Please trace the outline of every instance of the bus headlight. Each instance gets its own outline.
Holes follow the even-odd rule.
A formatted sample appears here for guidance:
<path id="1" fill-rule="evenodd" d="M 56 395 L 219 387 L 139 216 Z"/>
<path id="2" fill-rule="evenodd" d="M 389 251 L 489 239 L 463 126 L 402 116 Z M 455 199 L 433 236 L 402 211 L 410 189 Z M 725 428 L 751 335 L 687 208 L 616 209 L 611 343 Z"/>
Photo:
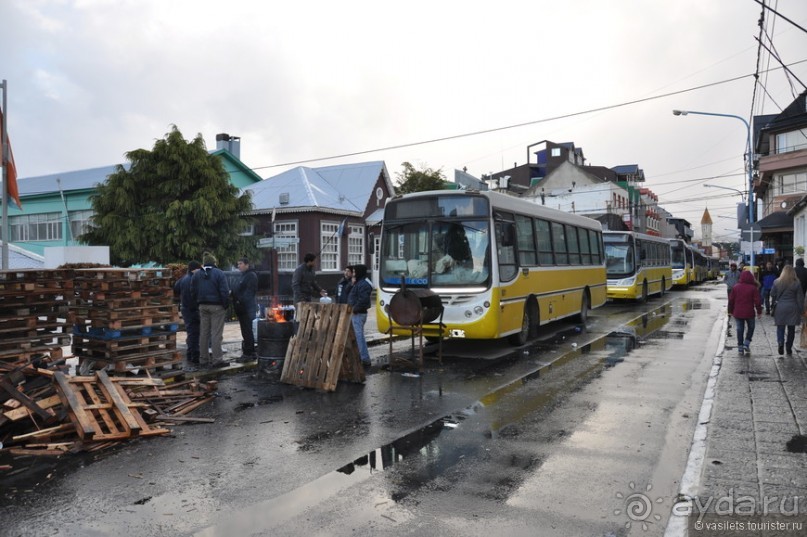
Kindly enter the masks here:
<path id="1" fill-rule="evenodd" d="M 627 278 L 622 279 L 617 281 L 614 286 L 621 287 L 629 287 L 634 285 L 636 280 L 636 276 L 634 274 L 634 276 Z"/>
<path id="2" fill-rule="evenodd" d="M 471 310 L 466 310 L 464 313 L 466 318 L 471 318 L 473 314 Z"/>
<path id="3" fill-rule="evenodd" d="M 484 311 L 485 310 L 481 307 L 483 306 L 476 306 L 474 309 L 474 313 L 475 313 L 478 315 L 482 315 Z"/>
<path id="4" fill-rule="evenodd" d="M 684 269 L 677 269 L 673 271 L 672 276 L 674 280 L 681 279 L 684 275 Z"/>

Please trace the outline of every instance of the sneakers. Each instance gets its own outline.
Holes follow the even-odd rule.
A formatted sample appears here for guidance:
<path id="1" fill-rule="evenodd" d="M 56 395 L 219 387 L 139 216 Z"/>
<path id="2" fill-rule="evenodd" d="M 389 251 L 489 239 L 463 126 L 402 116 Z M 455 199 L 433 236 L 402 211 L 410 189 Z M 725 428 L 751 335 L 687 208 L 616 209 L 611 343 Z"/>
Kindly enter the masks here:
<path id="1" fill-rule="evenodd" d="M 784 354 L 784 346 L 781 344 L 779 344 L 778 349 L 778 353 L 780 356 Z"/>
<path id="2" fill-rule="evenodd" d="M 744 348 L 743 346 L 739 346 L 738 349 L 738 354 L 739 356 L 743 356 L 744 354 Z"/>

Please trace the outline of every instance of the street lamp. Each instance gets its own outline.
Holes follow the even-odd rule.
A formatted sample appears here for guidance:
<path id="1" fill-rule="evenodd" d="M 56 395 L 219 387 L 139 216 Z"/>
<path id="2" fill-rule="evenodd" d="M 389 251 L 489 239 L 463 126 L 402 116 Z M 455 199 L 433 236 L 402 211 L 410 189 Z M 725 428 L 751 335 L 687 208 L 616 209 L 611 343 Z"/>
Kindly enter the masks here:
<path id="1" fill-rule="evenodd" d="M 747 132 L 747 143 L 746 164 L 748 179 L 748 214 L 749 224 L 753 226 L 755 221 L 754 217 L 753 182 L 753 148 L 750 124 L 742 117 L 737 115 L 696 111 L 680 110 L 672 110 L 674 116 L 698 115 L 733 118 L 739 120 L 745 125 Z M 753 245 L 753 239 L 752 242 L 750 258 L 752 268 L 755 264 L 755 257 Z"/>
<path id="2" fill-rule="evenodd" d="M 739 190 L 731 187 L 727 187 L 720 185 L 707 184 L 703 184 L 703 187 L 713 188 L 717 188 L 722 189 L 731 190 L 741 195 L 743 203 L 745 203 L 745 192 Z"/>

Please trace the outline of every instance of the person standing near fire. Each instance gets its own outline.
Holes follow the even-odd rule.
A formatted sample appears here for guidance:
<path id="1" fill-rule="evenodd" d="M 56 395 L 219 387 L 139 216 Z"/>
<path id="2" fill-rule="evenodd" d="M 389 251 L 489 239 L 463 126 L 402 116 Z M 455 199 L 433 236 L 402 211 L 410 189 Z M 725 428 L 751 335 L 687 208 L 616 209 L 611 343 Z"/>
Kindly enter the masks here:
<path id="1" fill-rule="evenodd" d="M 326 296 L 327 292 L 318 285 L 316 281 L 316 275 L 314 269 L 315 261 L 317 257 L 314 253 L 306 253 L 304 257 L 303 263 L 296 268 L 292 277 L 292 283 L 293 299 L 295 306 L 302 302 L 312 302 L 315 291 L 321 296 Z"/>
<path id="2" fill-rule="evenodd" d="M 371 366 L 371 362 L 364 332 L 364 327 L 366 323 L 368 311 L 371 306 L 371 296 L 373 288 L 367 278 L 368 271 L 366 265 L 359 264 L 353 266 L 354 278 L 354 282 L 348 294 L 347 303 L 352 307 L 352 316 L 351 320 L 358 346 L 362 364 L 366 367 Z"/>
<path id="3" fill-rule="evenodd" d="M 237 266 L 242 275 L 237 287 L 232 291 L 234 310 L 239 322 L 242 339 L 242 355 L 236 360 L 242 363 L 257 360 L 253 327 L 253 321 L 256 317 L 257 307 L 256 297 L 258 284 L 258 277 L 256 271 L 251 268 L 249 260 L 245 257 L 237 261 Z"/>
<path id="4" fill-rule="evenodd" d="M 217 260 L 212 254 L 207 253 L 203 256 L 202 269 L 194 274 L 191 280 L 192 295 L 199 305 L 200 321 L 200 351 L 200 367 L 209 369 L 229 366 L 229 362 L 224 361 L 222 348 L 223 332 L 227 309 L 229 302 L 230 289 L 225 274 L 216 266 Z M 212 350 L 208 349 L 208 340 Z"/>
<path id="5" fill-rule="evenodd" d="M 201 263 L 194 260 L 188 263 L 186 274 L 177 281 L 174 287 L 174 295 L 179 299 L 181 315 L 185 326 L 186 334 L 186 357 L 187 365 L 185 369 L 192 372 L 196 370 L 199 364 L 200 354 L 199 338 L 200 322 L 200 318 L 198 305 L 192 295 L 191 288 L 191 281 L 194 274 L 201 269 Z"/>

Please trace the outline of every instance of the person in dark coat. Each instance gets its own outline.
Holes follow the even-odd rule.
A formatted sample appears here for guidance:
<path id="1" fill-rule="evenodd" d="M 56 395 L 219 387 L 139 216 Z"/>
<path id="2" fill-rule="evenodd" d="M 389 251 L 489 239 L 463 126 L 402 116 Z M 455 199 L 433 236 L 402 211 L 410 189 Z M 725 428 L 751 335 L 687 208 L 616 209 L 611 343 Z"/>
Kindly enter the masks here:
<path id="1" fill-rule="evenodd" d="M 315 292 L 322 296 L 326 296 L 327 292 L 318 285 L 316 281 L 316 275 L 314 269 L 315 261 L 317 257 L 314 253 L 307 253 L 304 257 L 304 262 L 297 267 L 294 272 L 292 278 L 292 283 L 293 299 L 295 306 L 301 302 L 309 302 L 313 301 Z"/>
<path id="2" fill-rule="evenodd" d="M 775 305 L 774 318 L 777 330 L 778 355 L 783 355 L 786 348 L 787 356 L 792 356 L 792 352 L 796 326 L 801 324 L 804 307 L 804 294 L 794 269 L 791 265 L 785 265 L 782 270 L 782 274 L 775 281 L 770 295 Z M 785 341 L 785 331 L 788 333 Z"/>
<path id="3" fill-rule="evenodd" d="M 215 368 L 228 366 L 229 362 L 223 362 L 223 352 L 222 345 L 224 324 L 229 301 L 230 290 L 225 274 L 216 266 L 217 260 L 212 254 L 207 253 L 203 256 L 202 269 L 196 272 L 191 279 L 191 285 L 192 295 L 199 305 L 200 321 L 200 348 L 200 368 Z M 205 343 L 209 341 L 212 349 L 212 359 L 211 351 Z"/>
<path id="4" fill-rule="evenodd" d="M 770 297 L 774 282 L 779 276 L 779 273 L 774 266 L 772 262 L 767 262 L 765 267 L 760 276 L 762 299 L 766 314 L 771 315 L 771 299 Z"/>
<path id="5" fill-rule="evenodd" d="M 239 322 L 242 339 L 242 354 L 238 361 L 245 362 L 257 360 L 253 327 L 253 321 L 256 317 L 257 309 L 256 297 L 258 285 L 258 275 L 251 267 L 248 258 L 242 258 L 236 263 L 241 274 L 241 279 L 232 294 L 233 298 L 234 310 Z"/>
<path id="6" fill-rule="evenodd" d="M 802 287 L 802 292 L 807 294 L 807 268 L 805 268 L 805 264 L 804 259 L 800 258 L 795 261 L 795 271 L 796 275 L 799 280 Z"/>
<path id="7" fill-rule="evenodd" d="M 752 273 L 748 271 L 743 271 L 737 284 L 733 286 L 728 303 L 728 313 L 735 318 L 739 355 L 750 354 L 750 346 L 755 328 L 755 309 L 758 316 L 762 317 L 762 307 L 759 289 Z"/>
<path id="8" fill-rule="evenodd" d="M 353 283 L 354 272 L 353 271 L 353 267 L 349 265 L 345 267 L 342 279 L 338 282 L 336 290 L 336 303 L 346 304 L 348 295 Z"/>
<path id="9" fill-rule="evenodd" d="M 352 310 L 352 325 L 355 333 L 361 359 L 363 365 L 369 367 L 371 362 L 364 332 L 364 327 L 366 323 L 368 311 L 371 306 L 371 296 L 373 288 L 367 279 L 367 267 L 362 264 L 354 265 L 354 283 L 350 290 L 347 301 Z"/>
<path id="10" fill-rule="evenodd" d="M 200 318 L 198 305 L 192 296 L 191 287 L 192 275 L 202 268 L 200 262 L 193 260 L 188 263 L 186 274 L 177 281 L 174 287 L 174 294 L 179 299 L 181 316 L 185 325 L 186 335 L 186 360 L 188 364 L 186 370 L 191 371 L 195 370 L 199 363 L 200 355 L 199 338 L 200 322 Z"/>

